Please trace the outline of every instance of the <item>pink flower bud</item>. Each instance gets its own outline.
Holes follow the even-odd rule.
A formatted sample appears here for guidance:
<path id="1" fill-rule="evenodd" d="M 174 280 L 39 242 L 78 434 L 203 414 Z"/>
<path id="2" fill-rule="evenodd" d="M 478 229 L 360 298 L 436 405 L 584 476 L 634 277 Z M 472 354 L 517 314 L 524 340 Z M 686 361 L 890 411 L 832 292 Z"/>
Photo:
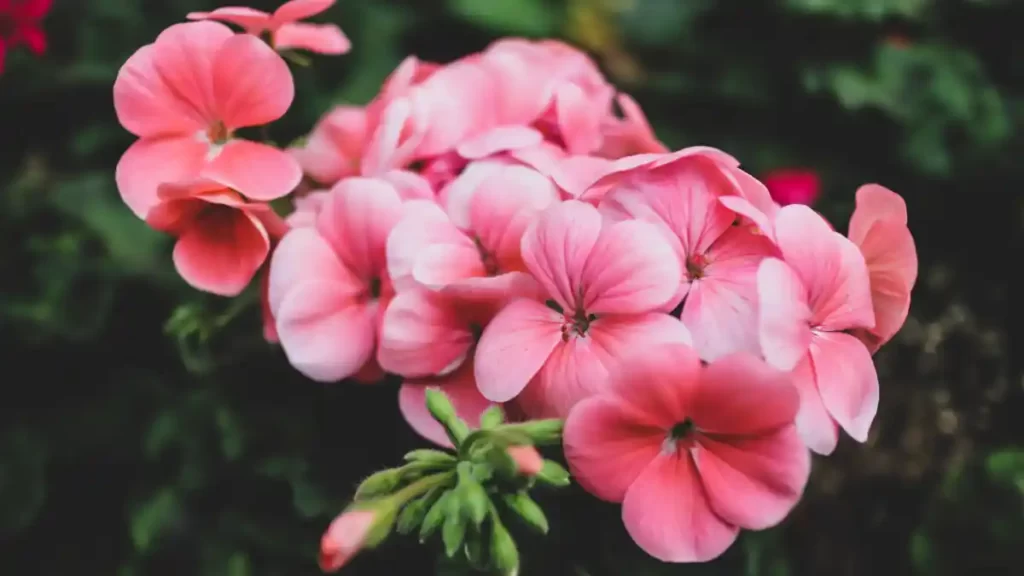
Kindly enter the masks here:
<path id="1" fill-rule="evenodd" d="M 323 572 L 334 572 L 340 569 L 355 555 L 361 550 L 371 529 L 375 523 L 377 514 L 372 510 L 353 510 L 341 514 L 332 521 L 321 540 L 321 547 L 319 557 L 319 566 Z"/>
<path id="2" fill-rule="evenodd" d="M 770 172 L 763 178 L 763 182 L 768 189 L 772 198 L 781 205 L 797 204 L 812 205 L 819 196 L 821 186 L 820 179 L 815 171 L 804 169 L 781 169 Z"/>
<path id="3" fill-rule="evenodd" d="M 516 464 L 518 472 L 523 475 L 528 477 L 537 475 L 543 467 L 543 458 L 539 452 L 532 446 L 524 445 L 512 446 L 506 450 L 509 455 Z"/>

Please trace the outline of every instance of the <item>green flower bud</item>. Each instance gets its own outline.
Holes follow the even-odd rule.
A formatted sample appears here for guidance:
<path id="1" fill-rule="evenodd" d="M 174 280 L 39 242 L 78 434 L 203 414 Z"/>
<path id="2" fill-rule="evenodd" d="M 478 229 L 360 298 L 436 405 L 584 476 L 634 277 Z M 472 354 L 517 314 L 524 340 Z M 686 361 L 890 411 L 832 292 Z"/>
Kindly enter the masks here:
<path id="1" fill-rule="evenodd" d="M 513 512 L 527 525 L 542 534 L 546 534 L 550 528 L 546 516 L 540 506 L 530 498 L 528 494 L 524 492 L 519 492 L 514 494 L 502 494 L 502 500 L 506 507 Z"/>
<path id="2" fill-rule="evenodd" d="M 524 435 L 530 440 L 526 443 L 537 445 L 549 445 L 561 443 L 564 424 L 563 420 L 557 419 L 546 419 L 544 420 L 536 420 L 507 425 L 500 429 L 500 433 L 520 433 Z"/>
<path id="3" fill-rule="evenodd" d="M 480 417 L 480 429 L 492 429 L 500 425 L 504 422 L 504 413 L 501 407 L 497 405 L 494 405 L 485 410 Z"/>
<path id="4" fill-rule="evenodd" d="M 411 463 L 414 462 L 428 464 L 436 464 L 440 467 L 444 465 L 454 465 L 457 461 L 453 455 L 439 450 L 429 449 L 419 449 L 408 452 L 404 457 L 404 460 Z"/>
<path id="5" fill-rule="evenodd" d="M 458 498 L 454 498 L 448 502 L 450 509 L 444 521 L 442 529 L 442 540 L 444 544 L 446 555 L 451 559 L 462 545 L 464 541 L 467 526 L 463 514 L 459 513 L 459 505 L 452 506 L 451 502 L 458 502 Z"/>
<path id="6" fill-rule="evenodd" d="M 356 501 L 361 501 L 388 495 L 402 484 L 403 478 L 403 474 L 401 469 L 387 469 L 372 474 L 363 481 L 358 487 L 353 498 Z"/>
<path id="7" fill-rule="evenodd" d="M 430 508 L 422 522 L 419 537 L 420 543 L 424 542 L 441 526 L 445 519 L 448 509 L 448 502 L 452 497 L 453 491 L 445 491 Z"/>
<path id="8" fill-rule="evenodd" d="M 542 468 L 536 476 L 536 480 L 549 486 L 560 487 L 568 486 L 570 482 L 570 475 L 567 470 L 557 463 L 550 460 L 544 460 Z"/>
<path id="9" fill-rule="evenodd" d="M 520 558 L 515 542 L 507 530 L 495 516 L 492 522 L 490 549 L 490 555 L 493 566 L 504 576 L 517 576 L 519 568 Z"/>
<path id="10" fill-rule="evenodd" d="M 480 571 L 486 568 L 486 551 L 483 539 L 478 532 L 473 532 L 467 535 L 463 548 L 464 554 L 468 563 L 473 567 Z"/>
<path id="11" fill-rule="evenodd" d="M 459 446 L 470 432 L 468 426 L 458 417 L 454 408 L 447 396 L 440 389 L 428 388 L 426 392 L 426 404 L 429 412 L 445 429 L 454 446 Z"/>
<path id="12" fill-rule="evenodd" d="M 423 522 L 427 512 L 444 490 L 441 488 L 434 488 L 421 497 L 409 503 L 403 508 L 398 517 L 396 529 L 398 533 L 405 535 L 409 534 L 418 529 Z"/>

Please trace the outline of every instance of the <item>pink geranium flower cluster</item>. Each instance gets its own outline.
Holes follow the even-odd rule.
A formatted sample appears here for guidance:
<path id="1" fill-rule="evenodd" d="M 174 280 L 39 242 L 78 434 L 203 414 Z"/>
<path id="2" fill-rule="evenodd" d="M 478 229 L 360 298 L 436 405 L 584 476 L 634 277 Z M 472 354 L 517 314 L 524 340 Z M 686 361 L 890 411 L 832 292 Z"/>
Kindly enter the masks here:
<path id="1" fill-rule="evenodd" d="M 291 365 L 314 381 L 380 381 L 386 373 L 402 377 L 398 406 L 413 429 L 441 445 L 449 440 L 424 407 L 427 387 L 444 388 L 461 416 L 473 424 L 494 403 L 516 418 L 566 418 L 565 453 L 578 482 L 601 499 L 623 503 L 623 521 L 638 545 L 666 561 L 704 561 L 724 552 L 741 528 L 758 529 L 778 523 L 798 501 L 809 472 L 808 448 L 823 455 L 834 451 L 841 430 L 864 442 L 878 406 L 879 386 L 871 355 L 898 331 L 906 317 L 918 266 L 901 197 L 877 184 L 861 187 L 847 237 L 834 230 L 820 214 L 801 204 L 783 206 L 729 154 L 704 146 L 670 152 L 655 136 L 637 103 L 611 86 L 587 55 L 561 42 L 505 39 L 447 65 L 405 59 L 367 106 L 342 106 L 326 113 L 301 147 L 287 150 L 239 136 L 240 129 L 266 125 L 286 114 L 294 95 L 292 76 L 275 48 L 302 47 L 333 54 L 347 51 L 347 41 L 324 26 L 294 23 L 332 2 L 293 0 L 271 15 L 235 7 L 189 16 L 240 23 L 245 34 L 208 20 L 173 25 L 127 60 L 113 89 L 121 124 L 139 138 L 117 165 L 117 185 L 128 207 L 154 227 L 178 236 L 173 260 L 182 277 L 198 289 L 229 296 L 239 294 L 261 270 L 266 337 L 280 344 Z M 282 218 L 267 202 L 292 194 L 290 211 Z"/>

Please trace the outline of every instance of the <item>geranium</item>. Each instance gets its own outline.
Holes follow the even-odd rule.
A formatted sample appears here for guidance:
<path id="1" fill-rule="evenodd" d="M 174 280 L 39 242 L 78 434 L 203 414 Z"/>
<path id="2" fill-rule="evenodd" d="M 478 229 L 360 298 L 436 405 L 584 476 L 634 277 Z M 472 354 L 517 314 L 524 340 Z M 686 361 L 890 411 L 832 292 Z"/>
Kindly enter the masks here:
<path id="1" fill-rule="evenodd" d="M 27 46 L 32 53 L 38 56 L 45 53 L 47 45 L 46 37 L 41 25 L 41 21 L 49 12 L 52 6 L 52 0 L 0 0 L 0 74 L 2 74 L 8 50 L 23 45 Z"/>
<path id="2" fill-rule="evenodd" d="M 265 338 L 280 345 L 293 368 L 318 382 L 399 380 L 396 407 L 413 430 L 441 448 L 410 451 L 401 467 L 373 473 L 357 488 L 353 503 L 327 529 L 321 544 L 320 567 L 333 572 L 395 530 L 428 538 L 439 530 L 449 558 L 459 552 L 478 568 L 512 575 L 519 569 L 519 552 L 504 520 L 511 513 L 542 533 L 549 522 L 526 490 L 533 485 L 565 486 L 570 474 L 533 446 L 560 443 L 580 484 L 598 498 L 622 503 L 625 528 L 641 548 L 665 562 L 709 561 L 727 549 L 741 529 L 762 529 L 782 521 L 799 499 L 810 470 L 809 449 L 827 455 L 838 445 L 840 427 L 859 442 L 867 438 L 880 395 L 872 354 L 893 337 L 906 318 L 918 267 L 903 199 L 877 184 L 859 188 L 847 238 L 806 204 L 818 194 L 816 173 L 778 174 L 761 182 L 724 151 L 698 145 L 671 152 L 657 139 L 639 104 L 610 85 L 587 55 L 559 41 L 508 38 L 444 65 L 407 57 L 366 105 L 344 104 L 325 113 L 302 144 L 287 150 L 241 137 L 240 130 L 277 121 L 293 102 L 292 76 L 276 49 L 303 47 L 337 54 L 348 49 L 336 27 L 296 22 L 330 7 L 331 0 L 292 0 L 271 14 L 234 6 L 188 16 L 238 23 L 246 34 L 209 21 L 173 25 L 126 61 L 114 86 L 115 109 L 123 126 L 139 137 L 117 165 L 117 185 L 128 208 L 155 228 L 177 236 L 173 261 L 184 280 L 201 290 L 228 296 L 240 293 L 257 273 Z M 780 183 L 799 184 L 802 196 L 784 195 Z"/>

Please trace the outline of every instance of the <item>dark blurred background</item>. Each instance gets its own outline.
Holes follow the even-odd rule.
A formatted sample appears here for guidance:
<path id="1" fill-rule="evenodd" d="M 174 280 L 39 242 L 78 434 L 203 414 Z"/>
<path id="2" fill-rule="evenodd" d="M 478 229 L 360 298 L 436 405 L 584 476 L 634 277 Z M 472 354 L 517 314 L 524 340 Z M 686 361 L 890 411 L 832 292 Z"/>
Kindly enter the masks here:
<path id="1" fill-rule="evenodd" d="M 881 409 L 867 445 L 844 439 L 835 456 L 816 459 L 811 485 L 797 511 L 779 528 L 745 536 L 724 558 L 703 566 L 667 566 L 645 559 L 623 533 L 615 507 L 598 506 L 582 494 L 546 499 L 555 530 L 547 540 L 522 539 L 530 557 L 521 574 L 730 576 L 1017 575 L 1024 573 L 1024 409 L 1020 365 L 1012 360 L 1009 297 L 1021 259 L 1024 134 L 1018 129 L 1024 110 L 1024 2 L 981 0 L 342 0 L 323 17 L 340 24 L 355 43 L 350 56 L 315 58 L 311 68 L 295 68 L 297 103 L 270 131 L 279 144 L 301 136 L 333 103 L 365 103 L 404 55 L 447 62 L 504 35 L 562 37 L 592 52 L 615 83 L 642 103 L 660 137 L 673 148 L 702 143 L 727 149 L 757 176 L 791 166 L 817 171 L 824 185 L 817 207 L 845 230 L 857 185 L 882 182 L 906 197 L 921 266 L 910 317 L 899 336 L 876 356 L 882 387 Z M 365 474 L 397 461 L 405 450 L 421 445 L 396 414 L 396 386 L 315 385 L 290 370 L 279 350 L 263 343 L 254 298 L 231 301 L 199 295 L 175 276 L 167 238 L 150 231 L 121 204 L 113 180 L 114 165 L 133 138 L 117 125 L 110 95 L 116 72 L 127 57 L 189 11 L 216 7 L 212 0 L 57 0 L 44 23 L 50 46 L 44 57 L 10 49 L 0 84 L 0 308 L 0 575 L 313 576 L 319 535 Z M 357 559 L 346 574 L 432 574 L 435 548 L 399 541 Z M 252 7 L 273 9 L 278 1 L 251 1 Z M 439 563 L 436 573 L 457 574 Z"/>

